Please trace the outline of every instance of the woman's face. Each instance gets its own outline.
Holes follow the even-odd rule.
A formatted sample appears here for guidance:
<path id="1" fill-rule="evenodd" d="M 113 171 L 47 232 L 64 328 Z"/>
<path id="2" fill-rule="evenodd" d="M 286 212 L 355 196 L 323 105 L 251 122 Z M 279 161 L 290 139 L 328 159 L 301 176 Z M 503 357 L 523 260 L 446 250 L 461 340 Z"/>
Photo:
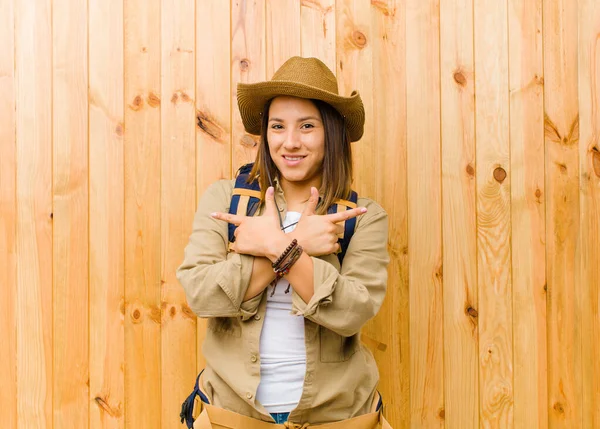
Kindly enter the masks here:
<path id="1" fill-rule="evenodd" d="M 273 99 L 270 106 L 267 136 L 270 154 L 279 172 L 282 181 L 302 185 L 320 187 L 322 173 L 322 165 L 325 153 L 324 128 L 321 116 L 316 106 L 310 100 L 294 97 L 280 96 Z"/>

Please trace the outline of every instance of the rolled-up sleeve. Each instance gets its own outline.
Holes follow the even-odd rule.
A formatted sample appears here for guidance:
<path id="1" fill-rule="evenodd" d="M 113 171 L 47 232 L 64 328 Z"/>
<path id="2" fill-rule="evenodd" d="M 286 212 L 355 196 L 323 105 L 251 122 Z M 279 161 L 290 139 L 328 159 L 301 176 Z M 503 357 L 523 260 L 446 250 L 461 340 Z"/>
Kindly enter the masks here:
<path id="1" fill-rule="evenodd" d="M 314 279 L 314 294 L 307 304 L 297 293 L 293 294 L 293 313 L 302 316 L 343 336 L 348 337 L 355 335 L 367 321 L 376 315 L 383 302 L 387 285 L 387 268 L 389 257 L 387 249 L 388 233 L 388 221 L 386 212 L 373 202 L 368 209 L 368 214 L 359 219 L 354 235 L 349 245 L 340 271 L 332 264 L 322 259 L 313 257 Z"/>
<path id="2" fill-rule="evenodd" d="M 257 312 L 259 301 L 253 300 L 242 302 L 250 281 L 254 257 L 227 252 L 228 235 L 226 222 L 214 219 L 209 215 L 214 212 L 228 212 L 233 184 L 231 181 L 222 180 L 210 186 L 200 200 L 193 224 L 193 230 L 188 244 L 185 249 L 184 261 L 177 270 L 177 277 L 184 289 L 191 309 L 200 317 L 241 317 L 246 320 Z"/>

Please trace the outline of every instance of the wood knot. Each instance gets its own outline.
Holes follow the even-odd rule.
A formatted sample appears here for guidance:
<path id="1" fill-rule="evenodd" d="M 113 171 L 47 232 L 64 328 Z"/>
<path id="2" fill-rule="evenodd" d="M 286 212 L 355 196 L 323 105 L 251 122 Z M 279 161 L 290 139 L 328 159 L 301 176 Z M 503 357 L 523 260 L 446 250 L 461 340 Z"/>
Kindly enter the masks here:
<path id="1" fill-rule="evenodd" d="M 595 175 L 599 178 L 600 178 L 600 151 L 597 147 L 593 147 L 592 150 L 592 167 Z"/>
<path id="2" fill-rule="evenodd" d="M 182 101 L 187 103 L 192 101 L 191 97 L 186 93 L 184 92 L 181 92 L 181 97 Z"/>
<path id="3" fill-rule="evenodd" d="M 507 175 L 506 171 L 501 167 L 497 167 L 494 171 L 493 174 L 494 178 L 498 183 L 502 184 L 505 179 L 506 179 Z"/>
<path id="4" fill-rule="evenodd" d="M 548 290 L 548 288 L 547 283 L 545 283 L 543 287 L 543 290 L 546 294 Z"/>
<path id="5" fill-rule="evenodd" d="M 147 53 L 147 47 L 142 47 L 141 50 L 142 53 Z"/>
<path id="6" fill-rule="evenodd" d="M 139 111 L 143 106 L 143 100 L 141 96 L 139 95 L 137 95 L 129 106 L 129 108 L 135 111 Z"/>
<path id="7" fill-rule="evenodd" d="M 154 305 L 153 304 L 150 308 L 149 315 L 150 320 L 151 320 L 155 323 L 160 324 L 161 322 L 161 310 L 158 306 Z"/>
<path id="8" fill-rule="evenodd" d="M 240 68 L 242 72 L 246 72 L 249 69 L 250 63 L 248 59 L 242 59 L 240 62 Z"/>
<path id="9" fill-rule="evenodd" d="M 566 164 L 560 163 L 556 163 L 557 166 L 559 170 L 562 174 L 567 174 L 568 170 Z"/>
<path id="10" fill-rule="evenodd" d="M 355 46 L 356 46 L 361 49 L 365 47 L 367 40 L 365 34 L 360 31 L 356 30 L 352 32 L 352 40 Z"/>
<path id="11" fill-rule="evenodd" d="M 52 211 L 49 215 L 49 218 L 52 219 L 53 219 L 54 215 Z"/>
<path id="12" fill-rule="evenodd" d="M 542 196 L 542 193 L 540 189 L 536 189 L 535 193 L 535 197 L 538 199 Z"/>
<path id="13" fill-rule="evenodd" d="M 175 306 L 171 306 L 169 312 L 169 314 L 171 318 L 175 318 L 177 312 Z"/>
<path id="14" fill-rule="evenodd" d="M 174 92 L 170 101 L 174 104 L 178 102 L 179 96 L 176 91 L 175 94 Z"/>
<path id="15" fill-rule="evenodd" d="M 197 127 L 213 139 L 220 142 L 225 131 L 219 126 L 215 120 L 210 117 L 207 113 L 200 111 L 196 112 Z"/>
<path id="16" fill-rule="evenodd" d="M 181 311 L 183 316 L 192 320 L 195 321 L 197 317 L 196 316 L 195 314 L 188 305 L 184 303 L 181 307 Z"/>
<path id="17" fill-rule="evenodd" d="M 560 414 L 564 414 L 565 412 L 563 404 L 559 402 L 556 402 L 553 407 L 556 412 Z"/>
<path id="18" fill-rule="evenodd" d="M 155 93 L 151 92 L 148 94 L 147 101 L 148 105 L 151 107 L 155 108 L 159 106 L 160 104 L 160 99 Z"/>
<path id="19" fill-rule="evenodd" d="M 104 412 L 110 416 L 116 418 L 121 417 L 123 413 L 122 408 L 120 405 L 116 408 L 110 405 L 107 398 L 103 398 L 100 396 L 98 396 L 93 399 L 102 412 Z"/>
<path id="20" fill-rule="evenodd" d="M 132 311 L 131 316 L 133 320 L 134 323 L 139 323 L 141 320 L 141 311 L 137 308 Z"/>
<path id="21" fill-rule="evenodd" d="M 241 138 L 240 143 L 242 146 L 250 148 L 255 148 L 257 145 L 257 143 L 253 137 L 247 134 Z"/>
<path id="22" fill-rule="evenodd" d="M 464 74 L 461 70 L 457 70 L 454 74 L 453 76 L 454 80 L 459 86 L 464 87 L 466 86 L 467 82 L 467 80 Z"/>
<path id="23" fill-rule="evenodd" d="M 443 420 L 444 418 L 445 420 L 445 409 L 443 408 L 439 410 L 438 414 L 439 418 Z"/>
<path id="24" fill-rule="evenodd" d="M 120 123 L 115 127 L 115 134 L 120 137 L 122 137 L 124 133 L 123 125 L 124 124 Z"/>
<path id="25" fill-rule="evenodd" d="M 473 318 L 477 318 L 478 316 L 478 311 L 471 306 L 469 304 L 465 310 L 466 314 L 471 317 Z"/>
<path id="26" fill-rule="evenodd" d="M 468 164 L 466 168 L 466 172 L 469 176 L 473 176 L 475 175 L 475 171 L 474 167 L 470 164 Z"/>

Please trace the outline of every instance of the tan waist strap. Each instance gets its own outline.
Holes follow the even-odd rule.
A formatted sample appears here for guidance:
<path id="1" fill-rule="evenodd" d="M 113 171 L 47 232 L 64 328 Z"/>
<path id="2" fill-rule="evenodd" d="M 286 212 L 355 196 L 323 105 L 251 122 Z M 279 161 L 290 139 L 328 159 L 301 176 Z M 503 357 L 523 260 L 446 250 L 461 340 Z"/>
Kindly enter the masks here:
<path id="1" fill-rule="evenodd" d="M 202 411 L 195 422 L 194 429 L 308 429 L 312 428 L 319 429 L 392 429 L 388 422 L 386 421 L 381 412 L 375 412 L 337 422 L 317 425 L 311 425 L 307 423 L 301 425 L 289 422 L 282 424 L 276 424 L 263 421 L 239 414 L 207 404 L 202 404 Z"/>

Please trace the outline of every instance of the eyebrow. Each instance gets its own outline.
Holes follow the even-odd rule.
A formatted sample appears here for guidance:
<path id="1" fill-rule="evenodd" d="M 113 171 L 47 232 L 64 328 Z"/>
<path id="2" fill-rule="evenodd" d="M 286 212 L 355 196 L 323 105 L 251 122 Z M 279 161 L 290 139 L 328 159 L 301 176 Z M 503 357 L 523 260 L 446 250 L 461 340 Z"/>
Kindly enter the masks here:
<path id="1" fill-rule="evenodd" d="M 308 120 L 314 120 L 321 121 L 318 117 L 314 116 L 306 116 L 308 117 L 303 117 L 298 119 L 297 122 L 302 122 Z M 269 122 L 286 122 L 282 119 L 273 117 L 274 118 L 269 118 Z"/>

